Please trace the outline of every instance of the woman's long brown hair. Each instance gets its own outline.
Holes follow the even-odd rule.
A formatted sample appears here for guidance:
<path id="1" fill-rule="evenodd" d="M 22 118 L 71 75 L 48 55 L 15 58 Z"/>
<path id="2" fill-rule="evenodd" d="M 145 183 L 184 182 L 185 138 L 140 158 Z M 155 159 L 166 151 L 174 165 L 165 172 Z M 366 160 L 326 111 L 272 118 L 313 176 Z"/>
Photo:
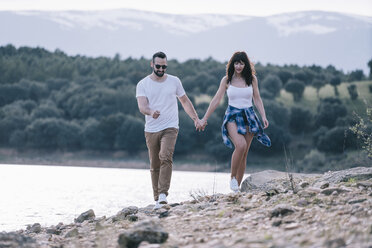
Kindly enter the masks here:
<path id="1" fill-rule="evenodd" d="M 230 83 L 235 70 L 234 69 L 234 63 L 237 62 L 242 62 L 245 64 L 244 68 L 242 72 L 242 76 L 245 80 L 246 83 L 249 87 L 252 83 L 253 79 L 253 75 L 257 74 L 256 73 L 253 63 L 251 63 L 247 55 L 244 51 L 240 52 L 235 52 L 231 58 L 230 59 L 227 65 L 226 74 L 228 81 L 228 83 Z"/>

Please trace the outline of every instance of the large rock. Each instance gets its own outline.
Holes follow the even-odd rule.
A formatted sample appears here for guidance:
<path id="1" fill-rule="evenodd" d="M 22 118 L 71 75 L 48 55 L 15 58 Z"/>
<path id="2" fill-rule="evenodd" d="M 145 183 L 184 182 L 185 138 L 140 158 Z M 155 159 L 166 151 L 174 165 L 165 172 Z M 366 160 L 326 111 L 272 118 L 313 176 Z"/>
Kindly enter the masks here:
<path id="1" fill-rule="evenodd" d="M 138 207 L 134 206 L 130 206 L 130 207 L 125 208 L 118 212 L 112 219 L 114 222 L 117 221 L 128 219 L 129 221 L 138 220 L 138 216 L 136 215 L 138 212 Z"/>
<path id="2" fill-rule="evenodd" d="M 0 233 L 0 247 L 3 248 L 36 248 L 37 246 L 34 239 L 30 237 L 25 236 L 21 234 L 14 233 L 14 232 L 7 233 L 3 232 L 5 233 Z"/>
<path id="3" fill-rule="evenodd" d="M 27 229 L 29 232 L 34 233 L 40 233 L 41 231 L 41 225 L 39 223 L 35 223 L 31 226 L 28 226 Z"/>
<path id="4" fill-rule="evenodd" d="M 93 210 L 91 209 L 83 213 L 77 218 L 74 221 L 77 223 L 81 223 L 85 221 L 86 220 L 94 220 L 95 218 L 95 214 Z"/>
<path id="5" fill-rule="evenodd" d="M 120 234 L 118 242 L 121 248 L 137 248 L 142 241 L 146 241 L 152 244 L 157 244 L 164 243 L 168 238 L 168 233 L 163 230 L 158 222 L 153 221 L 155 220 L 147 220 L 137 224 L 133 229 L 125 233 Z"/>
<path id="6" fill-rule="evenodd" d="M 289 189 L 290 187 L 289 182 L 288 173 L 274 170 L 266 170 L 260 172 L 254 173 L 249 176 L 242 182 L 241 187 L 241 192 L 249 192 L 253 190 L 269 191 L 275 189 L 281 191 L 285 189 Z M 296 183 L 300 184 L 304 179 L 314 177 L 321 176 L 318 174 L 309 174 L 295 173 L 291 173 Z"/>
<path id="7" fill-rule="evenodd" d="M 75 237 L 79 235 L 79 232 L 77 228 L 75 228 L 71 230 L 66 233 L 65 237 L 68 238 Z"/>
<path id="8" fill-rule="evenodd" d="M 335 187 L 333 188 L 328 188 L 321 191 L 322 194 L 328 195 L 335 194 L 336 191 L 336 194 L 345 193 L 343 192 L 348 192 L 348 190 L 340 188 Z"/>
<path id="9" fill-rule="evenodd" d="M 280 217 L 284 216 L 289 215 L 295 212 L 295 209 L 291 206 L 283 204 L 279 204 L 269 211 L 270 218 L 276 217 Z"/>
<path id="10" fill-rule="evenodd" d="M 358 167 L 354 168 L 338 171 L 329 172 L 325 173 L 321 179 L 319 180 L 324 181 L 326 181 L 332 183 L 346 182 L 350 180 L 351 179 L 353 179 L 357 181 L 362 180 L 367 180 L 371 178 L 372 178 L 372 167 Z"/>

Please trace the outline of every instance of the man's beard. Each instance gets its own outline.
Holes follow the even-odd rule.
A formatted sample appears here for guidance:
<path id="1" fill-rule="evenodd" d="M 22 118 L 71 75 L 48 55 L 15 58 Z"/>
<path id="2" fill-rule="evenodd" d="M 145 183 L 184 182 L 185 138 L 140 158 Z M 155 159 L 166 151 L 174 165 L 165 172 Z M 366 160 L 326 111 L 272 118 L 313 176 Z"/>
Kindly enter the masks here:
<path id="1" fill-rule="evenodd" d="M 164 71 L 158 71 L 154 70 L 155 76 L 156 74 L 159 78 L 160 77 L 164 76 Z"/>

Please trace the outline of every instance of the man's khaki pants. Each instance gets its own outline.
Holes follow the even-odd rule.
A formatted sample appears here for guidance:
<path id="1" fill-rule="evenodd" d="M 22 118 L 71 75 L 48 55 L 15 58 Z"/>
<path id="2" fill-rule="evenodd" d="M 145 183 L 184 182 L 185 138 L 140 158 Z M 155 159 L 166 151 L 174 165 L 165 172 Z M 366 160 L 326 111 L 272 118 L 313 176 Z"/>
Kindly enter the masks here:
<path id="1" fill-rule="evenodd" d="M 178 133 L 178 128 L 168 128 L 158 132 L 153 133 L 145 132 L 146 143 L 148 148 L 152 183 L 154 199 L 156 201 L 158 200 L 159 194 L 163 193 L 168 196 L 168 191 L 170 186 L 172 171 L 173 155 L 177 137 Z"/>

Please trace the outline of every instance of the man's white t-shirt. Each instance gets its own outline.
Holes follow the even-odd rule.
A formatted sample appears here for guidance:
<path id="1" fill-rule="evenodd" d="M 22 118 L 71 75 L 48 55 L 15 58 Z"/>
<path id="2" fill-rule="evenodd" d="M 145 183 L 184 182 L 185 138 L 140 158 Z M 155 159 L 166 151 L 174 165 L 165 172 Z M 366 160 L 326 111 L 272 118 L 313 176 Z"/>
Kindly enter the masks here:
<path id="1" fill-rule="evenodd" d="M 149 104 L 149 109 L 160 111 L 160 116 L 156 119 L 149 115 L 145 116 L 146 123 L 145 124 L 145 132 L 158 132 L 167 128 L 179 128 L 178 107 L 177 97 L 185 96 L 185 91 L 179 78 L 168 74 L 166 74 L 167 76 L 166 80 L 162 82 L 158 82 L 153 80 L 148 76 L 143 79 L 137 84 L 136 91 L 136 97 L 143 96 L 147 97 Z"/>

